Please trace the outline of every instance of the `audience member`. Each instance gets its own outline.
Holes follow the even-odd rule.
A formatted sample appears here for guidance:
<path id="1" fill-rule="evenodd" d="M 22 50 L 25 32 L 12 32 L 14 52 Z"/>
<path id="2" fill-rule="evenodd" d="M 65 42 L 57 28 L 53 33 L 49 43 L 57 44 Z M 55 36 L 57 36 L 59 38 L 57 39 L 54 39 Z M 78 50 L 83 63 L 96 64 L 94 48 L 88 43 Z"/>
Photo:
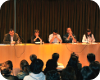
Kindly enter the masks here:
<path id="1" fill-rule="evenodd" d="M 46 80 L 60 80 L 60 76 L 57 71 L 53 70 L 49 71 L 48 71 L 46 75 Z"/>
<path id="2" fill-rule="evenodd" d="M 69 66 L 67 67 L 62 71 L 61 75 L 61 79 L 64 80 L 76 80 L 76 77 L 75 72 L 73 67 Z"/>
<path id="3" fill-rule="evenodd" d="M 38 57 L 34 54 L 33 53 L 30 57 L 31 63 L 35 63 L 34 62 L 37 58 Z"/>
<path id="4" fill-rule="evenodd" d="M 31 62 L 34 62 L 37 58 L 38 57 L 34 54 L 33 53 L 30 57 Z"/>
<path id="5" fill-rule="evenodd" d="M 9 60 L 5 62 L 1 68 L 1 73 L 3 76 L 4 77 L 7 79 L 12 80 L 17 80 L 19 79 L 15 76 L 11 75 L 11 70 L 12 72 L 13 66 L 12 61 Z"/>
<path id="6" fill-rule="evenodd" d="M 45 67 L 44 72 L 45 76 L 47 72 L 52 70 L 56 70 L 57 71 L 56 67 L 57 69 L 57 62 L 52 59 L 49 59 L 46 64 L 46 69 Z"/>
<path id="7" fill-rule="evenodd" d="M 81 70 L 82 69 L 82 65 L 83 64 L 79 63 L 79 56 L 73 52 L 71 55 L 72 56 L 70 57 L 75 56 L 78 62 L 77 66 L 78 64 L 78 70 Z"/>
<path id="8" fill-rule="evenodd" d="M 59 55 L 58 53 L 54 53 L 52 56 L 52 59 L 57 62 L 57 71 L 61 72 L 64 68 L 63 64 L 62 63 L 58 63 Z"/>
<path id="9" fill-rule="evenodd" d="M 22 79 L 27 75 L 29 74 L 29 64 L 26 60 L 22 60 L 20 64 L 21 72 L 20 71 L 17 75 L 18 79 Z"/>
<path id="10" fill-rule="evenodd" d="M 93 53 L 89 53 L 87 56 L 87 58 L 90 64 L 95 61 L 95 55 Z"/>
<path id="11" fill-rule="evenodd" d="M 34 64 L 32 63 L 30 67 L 31 74 L 30 72 L 29 75 L 24 77 L 24 79 L 22 80 L 45 80 L 45 76 L 42 71 L 43 66 L 44 64 L 42 60 L 38 59 L 36 60 L 35 60 Z"/>
<path id="12" fill-rule="evenodd" d="M 52 59 L 57 62 L 59 58 L 59 54 L 57 53 L 55 53 L 52 55 Z"/>
<path id="13" fill-rule="evenodd" d="M 74 56 L 72 56 L 69 61 L 67 65 L 67 67 L 70 66 L 74 68 L 77 79 L 78 77 L 79 72 L 78 69 L 78 61 L 76 57 Z"/>
<path id="14" fill-rule="evenodd" d="M 84 66 L 81 71 L 81 75 L 78 75 L 81 77 L 80 80 L 90 80 L 94 78 L 95 76 L 95 75 L 90 67 L 86 66 Z"/>
<path id="15" fill-rule="evenodd" d="M 100 70 L 99 69 L 99 63 L 96 61 L 93 62 L 89 65 L 93 72 L 94 72 L 95 76 L 94 78 L 96 78 L 98 75 Z"/>

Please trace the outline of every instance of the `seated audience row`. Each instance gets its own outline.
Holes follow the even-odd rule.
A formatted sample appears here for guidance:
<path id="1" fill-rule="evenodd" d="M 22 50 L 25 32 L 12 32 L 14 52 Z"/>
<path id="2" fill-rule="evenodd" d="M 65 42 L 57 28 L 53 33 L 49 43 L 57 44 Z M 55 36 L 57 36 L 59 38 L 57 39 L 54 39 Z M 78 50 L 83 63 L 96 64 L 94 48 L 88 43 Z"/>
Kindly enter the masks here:
<path id="1" fill-rule="evenodd" d="M 49 59 L 46 64 L 46 67 L 43 72 L 43 68 L 44 64 L 42 60 L 37 58 L 37 56 L 33 54 L 30 57 L 31 62 L 30 66 L 29 64 L 26 60 L 22 60 L 20 64 L 20 72 L 16 75 L 18 76 L 13 76 L 12 69 L 13 71 L 13 65 L 11 61 L 9 60 L 2 64 L 1 67 L 1 74 L 6 78 L 10 80 L 90 80 L 96 78 L 98 76 L 100 69 L 100 65 L 98 61 L 95 61 L 95 55 L 93 53 L 89 53 L 87 56 L 87 58 L 90 64 L 88 65 L 90 66 L 84 66 L 82 69 L 82 64 L 79 62 L 78 57 L 79 59 L 78 55 L 73 52 L 71 55 L 67 65 L 65 68 L 62 68 L 62 71 L 59 72 L 57 67 L 59 66 L 58 63 L 59 55 L 58 53 L 54 53 L 52 56 L 52 59 Z"/>

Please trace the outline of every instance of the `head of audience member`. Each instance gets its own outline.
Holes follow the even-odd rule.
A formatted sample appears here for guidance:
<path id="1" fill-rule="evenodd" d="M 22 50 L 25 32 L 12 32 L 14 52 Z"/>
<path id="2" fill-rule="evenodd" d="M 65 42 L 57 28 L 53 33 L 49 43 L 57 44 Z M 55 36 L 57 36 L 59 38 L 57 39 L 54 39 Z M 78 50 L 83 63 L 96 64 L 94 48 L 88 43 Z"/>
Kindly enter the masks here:
<path id="1" fill-rule="evenodd" d="M 39 36 L 39 30 L 34 30 L 34 36 Z"/>
<path id="2" fill-rule="evenodd" d="M 29 64 L 26 60 L 22 60 L 20 63 L 20 66 L 21 70 L 28 74 L 29 74 Z"/>
<path id="3" fill-rule="evenodd" d="M 95 61 L 93 62 L 89 65 L 89 66 L 96 75 L 95 77 L 97 77 L 99 73 L 100 69 L 99 68 L 100 64 L 96 61 Z"/>
<path id="4" fill-rule="evenodd" d="M 72 33 L 72 32 L 71 28 L 67 28 L 67 32 L 68 34 Z"/>
<path id="5" fill-rule="evenodd" d="M 14 36 L 14 31 L 15 30 L 11 29 L 9 31 L 10 36 Z"/>
<path id="6" fill-rule="evenodd" d="M 38 57 L 34 54 L 33 53 L 30 57 L 31 62 L 34 62 L 37 58 Z"/>
<path id="7" fill-rule="evenodd" d="M 45 75 L 48 71 L 52 70 L 56 70 L 57 71 L 56 67 L 57 69 L 57 62 L 52 59 L 49 59 L 46 64 L 46 68 L 44 69 L 44 73 Z"/>
<path id="8" fill-rule="evenodd" d="M 72 56 L 69 60 L 68 65 L 67 63 L 67 67 L 70 66 L 74 68 L 76 75 L 78 71 L 78 59 L 74 56 Z"/>
<path id="9" fill-rule="evenodd" d="M 81 71 L 82 80 L 89 80 L 93 78 L 94 76 L 93 72 L 91 68 L 87 66 L 84 66 Z"/>
<path id="10" fill-rule="evenodd" d="M 57 30 L 53 30 L 53 35 L 57 35 Z"/>
<path id="11" fill-rule="evenodd" d="M 34 61 L 35 62 L 31 64 L 30 67 L 30 71 L 34 73 L 34 74 L 38 74 L 43 71 L 42 70 L 44 64 L 42 60 L 41 59 L 37 59 Z"/>
<path id="12" fill-rule="evenodd" d="M 74 51 L 71 55 L 72 58 L 73 56 L 76 57 L 77 61 L 79 57 L 77 54 L 76 55 Z"/>
<path id="13" fill-rule="evenodd" d="M 95 61 L 95 55 L 93 53 L 89 53 L 87 56 L 87 58 L 90 64 L 91 63 Z"/>
<path id="14" fill-rule="evenodd" d="M 78 63 L 78 59 L 74 56 L 72 56 L 69 60 L 68 65 L 66 66 L 71 66 L 75 68 L 76 68 Z"/>
<path id="15" fill-rule="evenodd" d="M 75 72 L 73 68 L 74 67 L 68 66 L 67 68 L 62 71 L 61 76 L 62 80 L 76 80 L 76 77 Z"/>
<path id="16" fill-rule="evenodd" d="M 46 80 L 60 80 L 60 76 L 57 71 L 53 70 L 49 71 L 48 71 L 46 75 Z"/>
<path id="17" fill-rule="evenodd" d="M 86 36 L 91 36 L 91 31 L 92 30 L 88 29 L 86 31 Z"/>
<path id="18" fill-rule="evenodd" d="M 52 55 L 52 59 L 57 62 L 59 58 L 59 54 L 57 53 L 55 53 Z"/>
<path id="19" fill-rule="evenodd" d="M 6 75 L 10 75 L 11 71 L 13 68 L 13 66 L 12 61 L 8 60 L 9 61 L 6 61 L 3 65 L 1 69 L 1 74 Z"/>

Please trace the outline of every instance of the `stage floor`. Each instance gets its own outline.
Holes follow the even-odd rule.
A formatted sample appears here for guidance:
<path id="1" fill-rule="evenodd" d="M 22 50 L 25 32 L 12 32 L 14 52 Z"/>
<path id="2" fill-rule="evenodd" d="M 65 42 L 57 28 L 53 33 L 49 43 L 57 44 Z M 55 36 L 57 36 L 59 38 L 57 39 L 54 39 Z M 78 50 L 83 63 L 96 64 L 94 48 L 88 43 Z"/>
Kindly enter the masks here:
<path id="1" fill-rule="evenodd" d="M 65 68 L 69 60 L 71 53 L 74 52 L 77 54 L 78 54 L 80 63 L 82 63 L 82 66 L 88 66 L 89 64 L 87 60 L 87 54 L 90 53 L 94 53 L 96 56 L 96 61 L 99 61 L 100 63 L 100 45 L 99 43 L 89 44 L 82 43 L 72 44 L 71 43 L 65 44 L 66 43 L 58 44 L 48 44 L 50 43 L 46 44 L 46 43 L 42 45 L 30 44 L 18 44 L 14 46 L 9 45 L 5 45 L 1 44 L 0 47 L 0 63 L 2 63 L 8 60 L 11 60 L 13 63 L 13 67 L 16 68 L 20 68 L 20 64 L 21 60 L 25 59 L 26 60 L 30 63 L 31 62 L 29 57 L 30 57 L 31 54 L 36 54 L 38 58 L 42 59 L 44 63 L 44 69 L 46 64 L 46 63 L 48 59 L 51 59 L 53 53 L 59 53 L 60 56 L 58 62 L 63 64 Z"/>

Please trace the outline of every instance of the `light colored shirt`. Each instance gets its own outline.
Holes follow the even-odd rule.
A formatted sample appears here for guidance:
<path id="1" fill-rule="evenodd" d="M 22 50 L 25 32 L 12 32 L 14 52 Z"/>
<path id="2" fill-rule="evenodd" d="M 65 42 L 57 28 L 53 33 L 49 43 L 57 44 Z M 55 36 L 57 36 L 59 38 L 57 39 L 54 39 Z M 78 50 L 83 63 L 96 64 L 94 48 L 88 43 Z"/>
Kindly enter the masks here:
<path id="1" fill-rule="evenodd" d="M 11 43 L 13 40 L 13 36 L 11 36 Z"/>
<path id="2" fill-rule="evenodd" d="M 46 78 L 44 74 L 43 73 L 43 72 L 38 73 L 40 74 L 35 74 L 31 72 L 30 74 L 29 72 L 29 75 L 24 77 L 24 79 L 22 80 L 47 80 L 44 78 Z"/>
<path id="3" fill-rule="evenodd" d="M 82 42 L 86 43 L 89 42 L 95 42 L 95 39 L 93 33 L 91 37 L 89 35 L 86 39 L 86 35 L 84 33 L 83 37 Z"/>
<path id="4" fill-rule="evenodd" d="M 50 34 L 49 37 L 49 43 L 53 37 L 53 34 Z M 57 43 L 58 41 L 56 37 L 53 42 L 53 43 Z M 62 40 L 60 35 L 58 33 L 57 36 L 60 40 Z"/>

